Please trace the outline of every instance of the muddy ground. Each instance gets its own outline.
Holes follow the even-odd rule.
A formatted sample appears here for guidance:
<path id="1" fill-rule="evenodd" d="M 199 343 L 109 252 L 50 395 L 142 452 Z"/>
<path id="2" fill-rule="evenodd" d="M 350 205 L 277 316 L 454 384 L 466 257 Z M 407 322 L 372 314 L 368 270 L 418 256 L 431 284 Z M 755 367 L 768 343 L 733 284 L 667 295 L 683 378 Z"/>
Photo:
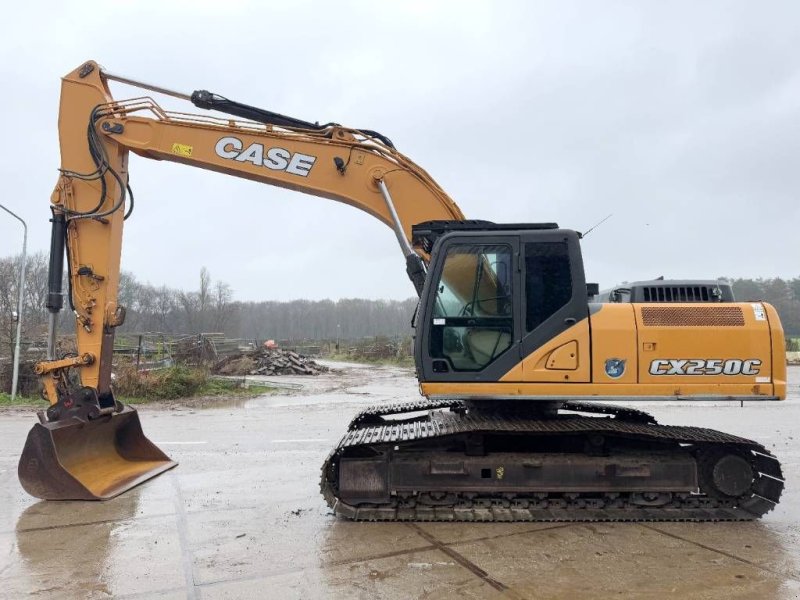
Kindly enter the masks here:
<path id="1" fill-rule="evenodd" d="M 800 378 L 800 367 L 791 367 L 792 399 L 784 403 L 699 405 L 648 405 L 662 423 L 713 427 L 759 440 L 781 458 L 788 481 L 781 505 L 760 522 L 692 524 L 365 524 L 344 522 L 333 517 L 318 493 L 319 466 L 355 411 L 371 403 L 417 398 L 417 386 L 412 374 L 402 368 L 347 366 L 341 374 L 275 379 L 278 383 L 303 386 L 280 394 L 233 402 L 218 401 L 190 407 L 147 405 L 139 409 L 146 433 L 181 465 L 119 498 L 103 503 L 39 502 L 25 494 L 17 480 L 15 465 L 34 416 L 31 410 L 11 410 L 0 413 L 0 598 L 365 598 L 800 598 Z"/>

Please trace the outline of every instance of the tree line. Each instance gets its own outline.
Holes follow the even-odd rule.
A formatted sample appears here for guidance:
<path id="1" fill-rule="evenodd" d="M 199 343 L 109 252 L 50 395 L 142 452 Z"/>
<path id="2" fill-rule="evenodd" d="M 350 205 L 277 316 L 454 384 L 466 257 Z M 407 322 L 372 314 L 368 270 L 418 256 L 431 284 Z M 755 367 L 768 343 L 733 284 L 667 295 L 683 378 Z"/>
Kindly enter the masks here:
<path id="1" fill-rule="evenodd" d="M 127 308 L 127 319 L 120 332 L 158 332 L 169 334 L 222 333 L 231 338 L 293 340 L 351 340 L 369 336 L 403 337 L 410 333 L 410 322 L 416 306 L 416 299 L 399 300 L 368 300 L 364 299 L 269 301 L 249 302 L 235 301 L 230 285 L 220 280 L 214 281 L 207 269 L 202 268 L 196 290 L 187 291 L 140 282 L 132 273 L 123 272 L 120 279 L 119 302 Z M 788 335 L 800 336 L 800 276 L 792 279 L 725 279 L 732 283 L 735 298 L 740 301 L 767 301 L 775 306 Z M 44 343 L 47 327 L 47 256 L 41 252 L 29 256 L 27 262 L 23 337 L 27 344 L 38 345 Z M 13 351 L 20 256 L 0 258 L 0 355 L 8 355 Z M 68 311 L 63 311 L 60 327 L 62 333 L 72 333 L 74 323 Z"/>
<path id="2" fill-rule="evenodd" d="M 792 279 L 785 280 L 780 278 L 764 279 L 728 278 L 723 280 L 731 282 L 734 296 L 737 301 L 766 301 L 775 307 L 780 317 L 786 336 L 800 337 L 800 276 Z"/>
<path id="3" fill-rule="evenodd" d="M 201 268 L 197 289 L 188 291 L 141 282 L 130 272 L 121 272 L 117 301 L 127 309 L 125 323 L 117 329 L 121 333 L 157 332 L 167 334 L 223 333 L 229 338 L 292 340 L 349 340 L 374 336 L 404 337 L 412 331 L 410 323 L 416 304 L 416 299 L 398 300 L 371 300 L 363 299 L 270 301 L 246 302 L 234 300 L 231 287 L 223 281 L 213 279 L 206 268 Z M 41 252 L 28 256 L 25 289 L 25 311 L 23 317 L 23 341 L 28 345 L 41 346 L 46 340 L 48 314 L 45 306 L 47 295 L 47 256 Z M 17 307 L 18 281 L 20 256 L 0 258 L 0 356 L 13 353 L 16 323 L 13 317 Z M 75 322 L 66 307 L 61 313 L 59 333 L 73 333 Z"/>
<path id="4" fill-rule="evenodd" d="M 222 333 L 231 338 L 291 340 L 353 339 L 369 336 L 405 336 L 411 331 L 410 320 L 416 304 L 415 298 L 402 301 L 357 299 L 272 301 L 249 302 L 235 301 L 230 286 L 226 283 L 212 280 L 207 269 L 201 268 L 198 289 L 189 292 L 138 282 L 132 274 L 125 273 L 120 289 L 119 302 L 127 307 L 127 317 L 121 331 L 136 332 L 159 332 L 171 334 L 202 333 Z"/>

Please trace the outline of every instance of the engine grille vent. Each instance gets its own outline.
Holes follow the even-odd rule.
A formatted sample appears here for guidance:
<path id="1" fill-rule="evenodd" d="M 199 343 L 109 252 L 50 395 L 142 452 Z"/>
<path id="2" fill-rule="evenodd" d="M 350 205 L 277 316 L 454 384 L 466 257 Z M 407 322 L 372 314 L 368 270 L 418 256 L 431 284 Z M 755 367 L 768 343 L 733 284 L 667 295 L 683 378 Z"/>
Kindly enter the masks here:
<path id="1" fill-rule="evenodd" d="M 719 300 L 719 291 L 715 288 L 710 290 L 708 286 L 692 285 L 687 286 L 647 286 L 642 288 L 643 302 L 706 302 Z"/>
<path id="2" fill-rule="evenodd" d="M 643 306 L 641 310 L 643 325 L 648 326 L 699 327 L 730 326 L 745 326 L 743 313 L 741 307 L 729 306 L 703 306 L 681 307 Z"/>

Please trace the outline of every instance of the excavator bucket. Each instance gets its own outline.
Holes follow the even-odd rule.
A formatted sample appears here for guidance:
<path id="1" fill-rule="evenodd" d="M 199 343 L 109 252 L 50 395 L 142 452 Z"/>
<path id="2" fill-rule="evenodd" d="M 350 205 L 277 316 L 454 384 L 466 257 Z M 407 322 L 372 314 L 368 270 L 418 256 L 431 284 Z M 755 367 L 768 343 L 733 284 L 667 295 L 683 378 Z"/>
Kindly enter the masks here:
<path id="1" fill-rule="evenodd" d="M 121 412 L 88 421 L 73 419 L 35 424 L 29 433 L 18 467 L 19 480 L 26 491 L 33 496 L 47 500 L 103 500 L 112 498 L 177 465 L 144 435 L 137 411 L 126 405 Z"/>

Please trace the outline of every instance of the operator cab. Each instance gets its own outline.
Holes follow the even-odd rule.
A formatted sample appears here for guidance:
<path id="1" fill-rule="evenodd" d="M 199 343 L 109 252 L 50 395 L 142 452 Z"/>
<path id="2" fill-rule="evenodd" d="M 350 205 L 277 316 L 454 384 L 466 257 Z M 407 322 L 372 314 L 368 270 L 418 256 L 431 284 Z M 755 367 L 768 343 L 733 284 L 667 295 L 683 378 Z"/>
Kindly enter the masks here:
<path id="1" fill-rule="evenodd" d="M 554 223 L 528 224 L 496 224 L 484 221 L 442 222 L 434 221 L 413 226 L 413 243 L 432 255 L 419 309 L 415 353 L 420 381 L 497 381 L 531 352 L 588 316 L 588 300 L 578 232 L 561 229 Z"/>

